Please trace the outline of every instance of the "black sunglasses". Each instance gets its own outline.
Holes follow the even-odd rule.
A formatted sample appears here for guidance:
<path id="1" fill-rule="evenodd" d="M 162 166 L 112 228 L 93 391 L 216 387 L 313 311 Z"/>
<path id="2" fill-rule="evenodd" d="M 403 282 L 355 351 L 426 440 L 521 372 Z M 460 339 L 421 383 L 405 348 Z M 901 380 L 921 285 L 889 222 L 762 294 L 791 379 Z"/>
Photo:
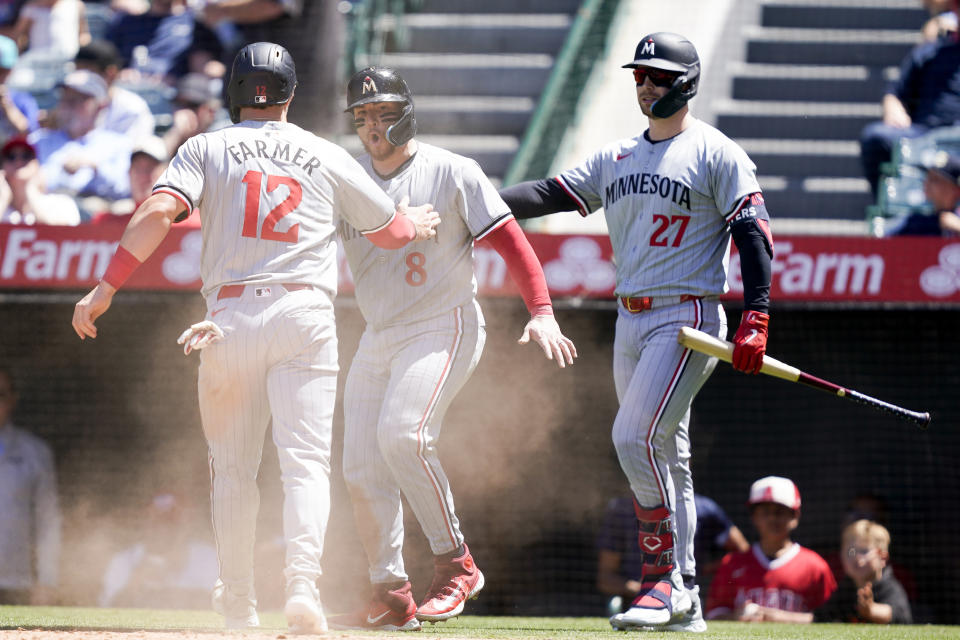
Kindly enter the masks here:
<path id="1" fill-rule="evenodd" d="M 656 87 L 670 87 L 673 83 L 681 74 L 677 72 L 667 71 L 648 67 L 637 67 L 633 69 L 633 74 L 637 85 L 642 85 L 647 77 Z"/>
<path id="2" fill-rule="evenodd" d="M 35 156 L 32 152 L 25 150 L 19 151 L 11 151 L 3 155 L 2 159 L 5 161 L 12 160 L 17 160 L 28 161 L 33 160 Z"/>

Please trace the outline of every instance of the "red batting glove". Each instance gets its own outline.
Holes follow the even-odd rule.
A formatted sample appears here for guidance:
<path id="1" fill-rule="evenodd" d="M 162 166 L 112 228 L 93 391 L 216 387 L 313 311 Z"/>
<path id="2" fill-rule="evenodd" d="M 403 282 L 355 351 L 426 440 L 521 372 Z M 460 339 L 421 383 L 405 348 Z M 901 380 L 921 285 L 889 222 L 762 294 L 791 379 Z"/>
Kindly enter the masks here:
<path id="1" fill-rule="evenodd" d="M 751 310 L 743 312 L 740 324 L 733 340 L 734 348 L 732 356 L 732 364 L 734 368 L 745 373 L 756 374 L 760 371 L 766 347 L 768 331 L 769 315 L 761 312 Z"/>

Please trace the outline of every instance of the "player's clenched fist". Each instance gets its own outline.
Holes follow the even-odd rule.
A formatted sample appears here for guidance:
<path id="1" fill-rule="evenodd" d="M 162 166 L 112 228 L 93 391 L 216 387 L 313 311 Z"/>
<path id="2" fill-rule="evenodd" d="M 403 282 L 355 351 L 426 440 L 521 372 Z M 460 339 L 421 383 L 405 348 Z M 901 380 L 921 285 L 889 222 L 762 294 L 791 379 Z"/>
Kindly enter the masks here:
<path id="1" fill-rule="evenodd" d="M 409 197 L 404 196 L 397 208 L 398 213 L 405 215 L 413 224 L 416 230 L 416 241 L 434 238 L 436 235 L 436 228 L 440 223 L 440 218 L 438 213 L 434 211 L 432 204 L 426 204 L 414 207 L 408 206 Z"/>
<path id="2" fill-rule="evenodd" d="M 574 360 L 578 355 L 574 344 L 570 339 L 563 335 L 559 326 L 552 314 L 541 314 L 533 317 L 526 325 L 522 336 L 518 341 L 519 344 L 526 344 L 532 339 L 541 346 L 547 359 L 556 361 L 562 369 L 568 364 L 572 365 Z"/>
<path id="3" fill-rule="evenodd" d="M 746 373 L 757 374 L 761 369 L 766 347 L 768 331 L 769 315 L 758 311 L 751 310 L 743 312 L 740 324 L 733 340 L 734 348 L 732 356 L 732 364 L 734 368 Z"/>

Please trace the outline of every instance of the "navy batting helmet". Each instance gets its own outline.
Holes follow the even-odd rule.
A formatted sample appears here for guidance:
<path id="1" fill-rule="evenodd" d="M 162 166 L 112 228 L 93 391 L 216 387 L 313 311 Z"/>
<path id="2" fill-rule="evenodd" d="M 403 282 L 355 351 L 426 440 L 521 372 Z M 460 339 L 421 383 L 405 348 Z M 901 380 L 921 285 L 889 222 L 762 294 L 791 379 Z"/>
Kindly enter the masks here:
<path id="1" fill-rule="evenodd" d="M 367 104 L 382 102 L 404 102 L 403 112 L 399 120 L 387 129 L 386 134 L 387 140 L 394 146 L 403 145 L 415 135 L 417 126 L 414 114 L 414 105 L 411 93 L 403 78 L 394 69 L 383 67 L 367 67 L 355 73 L 350 79 L 347 89 L 347 105 L 346 112 L 351 112 L 356 107 Z"/>
<path id="2" fill-rule="evenodd" d="M 684 37 L 671 32 L 657 32 L 643 37 L 637 46 L 633 61 L 622 66 L 625 68 L 650 67 L 667 71 L 677 72 L 679 75 L 667 93 L 652 105 L 653 116 L 664 118 L 671 116 L 696 95 L 700 73 L 700 61 L 694 45 Z"/>
<path id="3" fill-rule="evenodd" d="M 247 45 L 240 50 L 234 59 L 227 91 L 230 116 L 234 123 L 239 122 L 239 112 L 241 107 L 262 107 L 286 103 L 291 97 L 297 84 L 295 64 L 292 57 L 286 49 L 278 44 L 266 42 L 258 42 Z"/>

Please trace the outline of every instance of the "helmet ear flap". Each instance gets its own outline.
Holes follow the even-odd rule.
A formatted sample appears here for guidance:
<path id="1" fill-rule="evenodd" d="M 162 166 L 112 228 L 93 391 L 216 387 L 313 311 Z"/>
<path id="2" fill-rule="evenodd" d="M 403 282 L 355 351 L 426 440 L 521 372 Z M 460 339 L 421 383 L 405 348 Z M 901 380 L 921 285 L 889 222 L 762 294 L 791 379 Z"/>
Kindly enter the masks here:
<path id="1" fill-rule="evenodd" d="M 669 91 L 652 105 L 651 112 L 656 118 L 666 118 L 671 116 L 679 110 L 692 98 L 696 95 L 699 77 L 699 68 L 693 68 L 686 73 L 678 77 L 673 83 Z"/>
<path id="2" fill-rule="evenodd" d="M 404 106 L 402 114 L 399 120 L 388 128 L 386 132 L 387 140 L 394 146 L 401 146 L 414 137 L 417 127 L 414 115 L 414 110 L 412 102 L 409 102 Z"/>

